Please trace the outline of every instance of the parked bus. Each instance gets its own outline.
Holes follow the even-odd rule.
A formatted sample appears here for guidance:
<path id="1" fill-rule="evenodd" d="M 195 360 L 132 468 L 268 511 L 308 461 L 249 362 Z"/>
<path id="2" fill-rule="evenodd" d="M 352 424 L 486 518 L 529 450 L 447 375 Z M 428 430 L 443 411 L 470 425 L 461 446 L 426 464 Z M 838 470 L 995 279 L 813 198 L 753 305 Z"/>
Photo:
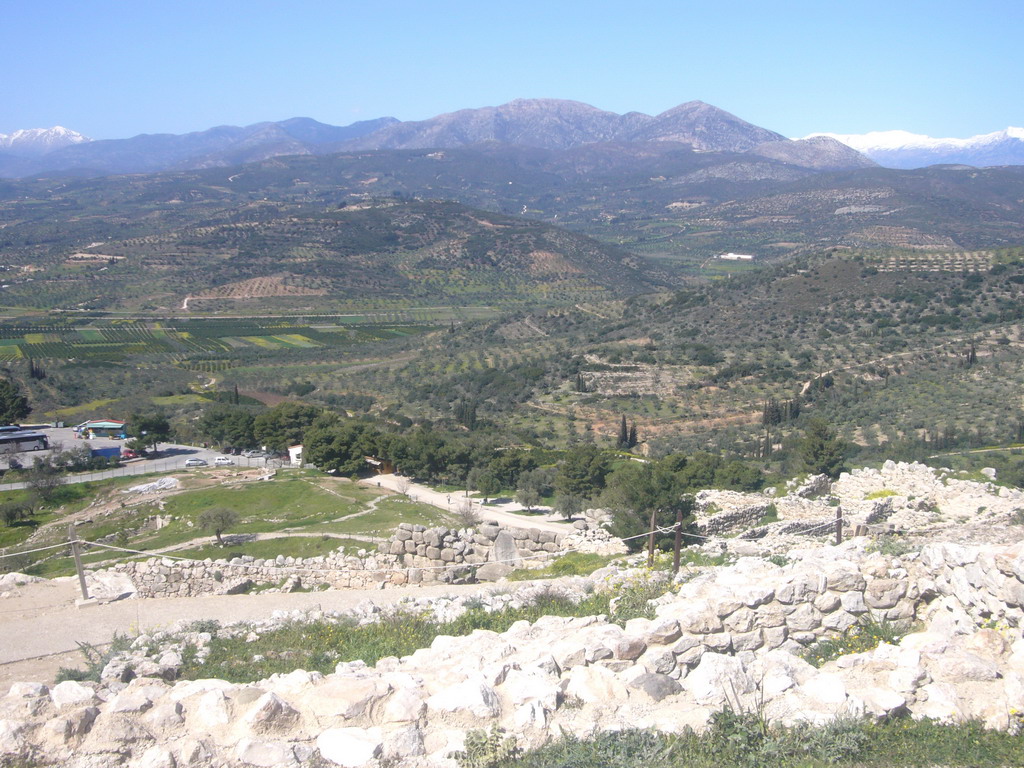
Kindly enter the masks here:
<path id="1" fill-rule="evenodd" d="M 15 431 L 8 431 L 0 428 L 0 452 L 7 453 L 25 451 L 45 450 L 49 448 L 48 437 L 40 432 L 28 431 L 19 429 Z"/>

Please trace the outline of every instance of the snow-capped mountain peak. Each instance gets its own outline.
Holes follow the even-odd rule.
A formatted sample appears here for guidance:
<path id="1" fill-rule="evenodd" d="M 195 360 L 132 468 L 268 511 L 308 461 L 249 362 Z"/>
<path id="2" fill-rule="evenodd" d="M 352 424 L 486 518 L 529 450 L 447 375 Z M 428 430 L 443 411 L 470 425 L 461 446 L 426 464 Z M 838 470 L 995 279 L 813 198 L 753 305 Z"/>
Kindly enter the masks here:
<path id="1" fill-rule="evenodd" d="M 810 136 L 826 136 L 841 142 L 866 155 L 882 166 L 897 168 L 916 168 L 936 164 L 962 164 L 980 166 L 1024 164 L 1024 128 L 1012 126 L 1000 131 L 964 138 L 936 138 L 901 130 L 877 131 L 861 134 L 814 133 Z"/>
<path id="2" fill-rule="evenodd" d="M 89 138 L 75 131 L 59 126 L 48 128 L 20 129 L 10 134 L 0 134 L 0 151 L 6 151 L 23 155 L 41 155 L 68 146 L 88 142 Z"/>

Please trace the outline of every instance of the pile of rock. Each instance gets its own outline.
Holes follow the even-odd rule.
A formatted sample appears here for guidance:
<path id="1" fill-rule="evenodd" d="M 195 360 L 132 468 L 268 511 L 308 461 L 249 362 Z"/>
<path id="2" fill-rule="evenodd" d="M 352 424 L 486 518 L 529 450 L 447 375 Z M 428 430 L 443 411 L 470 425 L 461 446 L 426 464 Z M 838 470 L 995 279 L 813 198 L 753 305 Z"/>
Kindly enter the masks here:
<path id="1" fill-rule="evenodd" d="M 987 525 L 1009 523 L 1024 514 L 1024 491 L 957 478 L 948 470 L 937 470 L 922 464 L 887 461 L 881 469 L 859 469 L 842 475 L 831 484 L 824 475 L 812 476 L 800 482 L 789 482 L 786 493 L 779 495 L 771 488 L 763 494 L 713 490 L 702 491 L 696 496 L 697 525 L 703 535 L 740 534 L 747 538 L 767 538 L 776 551 L 792 545 L 791 535 L 831 536 L 829 522 L 834 519 L 837 507 L 841 509 L 846 536 L 860 525 L 910 532 L 963 525 L 967 523 Z M 756 526 L 769 509 L 771 504 L 780 522 Z"/>
<path id="2" fill-rule="evenodd" d="M 1024 543 L 1006 547 L 934 544 L 902 560 L 868 552 L 863 539 L 842 546 L 793 550 L 785 567 L 752 557 L 699 575 L 657 601 L 655 618 L 610 625 L 604 617 L 568 618 L 545 617 L 534 623 L 519 622 L 502 634 L 479 630 L 466 637 L 442 637 L 407 657 L 382 659 L 373 669 L 360 662 L 342 663 L 330 676 L 299 671 L 244 685 L 209 679 L 171 684 L 151 677 L 106 684 L 17 685 L 0 705 L 0 755 L 44 755 L 45 763 L 77 768 L 123 764 L 131 766 L 300 765 L 318 757 L 330 765 L 361 766 L 386 758 L 410 766 L 454 766 L 450 755 L 463 747 L 467 730 L 498 723 L 527 748 L 566 732 L 585 736 L 597 730 L 648 727 L 669 731 L 704 727 L 712 713 L 724 707 L 760 707 L 771 720 L 784 723 L 824 722 L 838 717 L 906 713 L 946 720 L 979 719 L 988 727 L 1008 729 L 1019 723 L 1012 713 L 1024 709 Z M 923 630 L 866 653 L 845 656 L 816 668 L 800 657 L 823 635 L 852 627 L 862 615 L 881 620 L 919 620 Z"/>

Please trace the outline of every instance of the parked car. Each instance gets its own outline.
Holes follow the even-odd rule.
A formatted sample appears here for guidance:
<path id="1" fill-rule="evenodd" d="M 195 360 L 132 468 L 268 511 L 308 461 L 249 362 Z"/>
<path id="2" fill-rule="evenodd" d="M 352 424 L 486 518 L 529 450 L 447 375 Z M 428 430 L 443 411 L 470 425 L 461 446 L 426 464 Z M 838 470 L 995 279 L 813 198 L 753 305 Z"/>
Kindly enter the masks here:
<path id="1" fill-rule="evenodd" d="M 121 459 L 132 459 L 139 458 L 139 453 L 134 450 L 126 448 L 122 448 L 120 453 Z"/>
<path id="2" fill-rule="evenodd" d="M 214 459 L 214 466 L 225 466 L 234 465 L 234 461 L 229 458 L 225 456 L 219 456 Z"/>
<path id="3" fill-rule="evenodd" d="M 198 458 L 188 458 L 184 463 L 184 467 L 195 467 L 208 466 L 208 462 L 206 460 Z"/>

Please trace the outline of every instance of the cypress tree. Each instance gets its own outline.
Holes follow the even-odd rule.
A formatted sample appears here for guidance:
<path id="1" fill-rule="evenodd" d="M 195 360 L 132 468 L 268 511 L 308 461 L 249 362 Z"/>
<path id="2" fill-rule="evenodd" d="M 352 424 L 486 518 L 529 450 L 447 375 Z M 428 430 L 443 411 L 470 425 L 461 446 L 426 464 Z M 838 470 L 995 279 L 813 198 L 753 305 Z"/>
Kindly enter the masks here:
<path id="1" fill-rule="evenodd" d="M 627 422 L 624 413 L 621 418 L 617 442 L 617 448 L 622 449 L 628 448 L 629 436 Z"/>

